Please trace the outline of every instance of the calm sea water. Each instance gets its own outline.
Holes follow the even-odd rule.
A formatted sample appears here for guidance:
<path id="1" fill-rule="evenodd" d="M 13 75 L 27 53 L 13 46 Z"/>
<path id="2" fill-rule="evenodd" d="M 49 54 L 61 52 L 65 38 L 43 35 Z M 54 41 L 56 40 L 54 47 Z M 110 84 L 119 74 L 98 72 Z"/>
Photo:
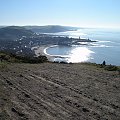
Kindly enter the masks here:
<path id="1" fill-rule="evenodd" d="M 62 32 L 60 33 L 54 33 L 57 35 L 67 36 L 77 38 L 80 36 L 82 38 L 88 38 L 92 40 L 97 40 L 97 42 L 93 43 L 89 43 L 86 45 L 80 45 L 74 46 L 76 45 L 70 46 L 56 46 L 50 47 L 46 49 L 46 53 L 52 56 L 56 56 L 53 61 L 63 61 L 76 63 L 81 62 L 90 62 L 101 63 L 105 60 L 107 64 L 119 65 L 120 67 L 120 30 L 112 29 L 81 29 L 77 31 Z"/>

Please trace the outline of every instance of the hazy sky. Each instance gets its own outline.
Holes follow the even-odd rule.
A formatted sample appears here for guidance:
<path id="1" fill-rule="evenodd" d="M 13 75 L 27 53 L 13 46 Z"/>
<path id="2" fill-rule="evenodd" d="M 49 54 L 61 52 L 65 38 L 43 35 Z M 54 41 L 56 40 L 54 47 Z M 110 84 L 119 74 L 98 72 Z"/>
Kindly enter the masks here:
<path id="1" fill-rule="evenodd" d="M 113 27 L 120 28 L 120 0 L 0 0 L 0 25 L 65 25 L 69 26 L 96 27 Z"/>

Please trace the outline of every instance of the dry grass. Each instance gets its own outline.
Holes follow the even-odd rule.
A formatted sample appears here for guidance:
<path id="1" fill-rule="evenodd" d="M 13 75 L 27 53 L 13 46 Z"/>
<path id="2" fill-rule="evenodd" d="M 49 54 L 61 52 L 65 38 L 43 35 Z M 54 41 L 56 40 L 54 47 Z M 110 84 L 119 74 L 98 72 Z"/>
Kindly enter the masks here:
<path id="1" fill-rule="evenodd" d="M 4 71 L 0 71 L 0 79 L 2 82 L 2 87 L 7 89 L 1 89 L 1 91 L 5 91 L 6 94 L 1 95 L 0 101 L 7 96 L 8 101 L 7 104 L 3 104 L 1 111 L 1 116 L 5 116 L 5 119 L 20 120 L 27 120 L 25 119 L 34 120 L 120 120 L 120 76 L 117 71 L 107 71 L 102 68 L 96 66 L 91 64 L 61 64 L 53 63 L 31 64 L 24 64 L 8 64 L 7 67 L 8 70 Z M 2 102 L 6 103 L 5 101 Z"/>

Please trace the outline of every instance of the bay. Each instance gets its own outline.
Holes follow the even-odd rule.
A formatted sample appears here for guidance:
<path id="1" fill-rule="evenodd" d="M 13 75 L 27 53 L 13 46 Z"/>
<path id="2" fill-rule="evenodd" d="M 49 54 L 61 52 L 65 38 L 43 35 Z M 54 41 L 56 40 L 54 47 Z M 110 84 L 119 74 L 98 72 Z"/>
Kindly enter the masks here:
<path id="1" fill-rule="evenodd" d="M 90 29 L 80 29 L 76 31 L 72 31 L 56 33 L 54 34 L 57 35 L 66 36 L 75 38 L 79 38 L 79 36 L 82 38 L 88 38 L 92 40 L 96 40 L 98 42 L 93 43 L 89 43 L 86 45 L 82 45 L 64 46 L 56 46 L 50 47 L 46 49 L 46 53 L 49 55 L 54 56 L 56 57 L 52 60 L 55 61 L 62 61 L 75 63 L 84 62 L 90 62 L 101 63 L 105 60 L 107 64 L 118 65 L 120 66 L 120 30 L 116 29 L 92 29 L 88 28 Z"/>

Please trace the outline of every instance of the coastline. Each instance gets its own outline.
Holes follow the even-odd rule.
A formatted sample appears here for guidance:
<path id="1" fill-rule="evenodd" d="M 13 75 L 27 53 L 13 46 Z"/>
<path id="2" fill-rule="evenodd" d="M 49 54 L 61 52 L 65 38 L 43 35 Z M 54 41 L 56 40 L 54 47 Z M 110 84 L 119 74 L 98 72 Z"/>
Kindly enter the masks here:
<path id="1" fill-rule="evenodd" d="M 47 60 L 52 61 L 54 58 L 54 56 L 47 54 L 46 51 L 47 48 L 57 46 L 55 45 L 43 45 L 41 46 L 37 46 L 32 48 L 32 50 L 34 50 L 36 56 L 44 55 L 49 59 Z"/>
<path id="2" fill-rule="evenodd" d="M 50 48 L 58 46 L 59 45 L 44 45 L 40 46 L 37 46 L 32 48 L 32 50 L 34 50 L 36 56 L 44 55 L 45 56 L 49 59 L 48 60 L 53 62 L 55 58 L 59 58 L 57 59 L 61 58 L 59 59 L 63 58 L 67 58 L 70 56 L 64 55 L 51 55 L 46 52 L 47 49 Z"/>
<path id="3" fill-rule="evenodd" d="M 48 45 L 44 45 L 32 47 L 32 49 L 35 53 L 35 56 L 38 56 L 43 55 L 47 57 L 48 61 L 52 62 L 56 61 L 54 62 L 65 62 L 69 63 L 68 60 L 70 57 L 66 55 L 56 55 L 48 54 L 46 50 L 53 47 L 57 47 L 59 45 L 54 45 L 50 44 Z M 88 61 L 74 62 L 69 62 L 72 63 L 82 63 L 80 62 L 84 63 L 89 62 L 99 64 L 101 64 L 104 59 L 102 60 L 101 61 L 101 62 Z M 120 66 L 119 64 L 114 64 L 106 60 L 104 60 L 108 63 L 106 64 L 109 65 L 111 64 L 116 66 Z"/>

